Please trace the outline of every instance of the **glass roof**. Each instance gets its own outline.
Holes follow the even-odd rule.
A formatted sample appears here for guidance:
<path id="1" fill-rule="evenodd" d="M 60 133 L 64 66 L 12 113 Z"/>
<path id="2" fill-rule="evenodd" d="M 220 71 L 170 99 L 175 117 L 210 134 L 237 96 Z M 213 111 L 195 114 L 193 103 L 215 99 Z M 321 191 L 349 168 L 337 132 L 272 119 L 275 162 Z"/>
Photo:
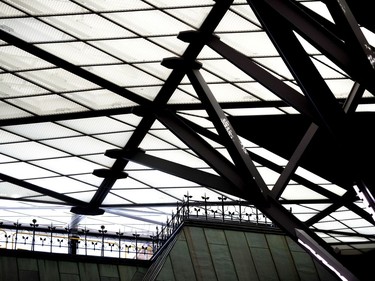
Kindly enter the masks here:
<path id="1" fill-rule="evenodd" d="M 203 89 L 208 88 L 225 116 L 232 124 L 249 159 L 257 170 L 270 194 L 297 152 L 297 145 L 304 135 L 292 122 L 287 131 L 272 138 L 272 131 L 279 126 L 268 126 L 270 121 L 285 118 L 306 118 L 310 124 L 330 125 L 329 107 L 317 110 L 304 103 L 311 101 L 317 108 L 325 102 L 323 96 L 316 100 L 306 98 L 310 92 L 307 75 L 319 77 L 340 107 L 347 101 L 358 83 L 366 85 L 363 94 L 357 99 L 358 113 L 374 113 L 373 89 L 347 68 L 346 62 L 334 57 L 324 46 L 317 44 L 296 25 L 293 33 L 315 70 L 300 74 L 297 63 L 288 62 L 280 48 L 254 6 L 238 0 L 225 7 L 230 1 L 129 1 L 111 0 L 101 1 L 61 0 L 45 1 L 1 0 L 0 8 L 0 221 L 7 223 L 21 222 L 27 224 L 35 217 L 40 224 L 63 226 L 70 225 L 79 216 L 79 227 L 97 229 L 104 224 L 109 231 L 121 230 L 151 235 L 157 225 L 163 224 L 188 193 L 197 201 L 203 196 L 214 198 L 225 196 L 232 201 L 249 199 L 247 195 L 232 191 L 231 185 L 224 191 L 195 181 L 193 170 L 197 170 L 222 178 L 226 174 L 210 156 L 222 159 L 224 165 L 238 165 L 229 144 L 198 88 L 202 85 L 191 80 L 197 70 L 203 80 Z M 295 163 L 295 171 L 276 198 L 277 202 L 329 244 L 362 253 L 365 244 L 367 248 L 375 248 L 375 222 L 360 200 L 345 182 L 315 168 L 321 160 L 317 159 L 314 166 Z M 291 1 L 302 11 L 302 7 L 334 31 L 334 20 L 323 1 Z M 191 174 L 183 177 L 172 174 L 158 164 L 158 159 L 191 168 Z M 77 199 L 87 208 L 99 208 L 105 211 L 104 215 L 93 216 L 71 213 Z M 370 29 L 361 26 L 363 37 L 371 50 L 374 36 Z M 295 135 L 301 136 L 292 151 L 284 154 L 278 143 L 294 143 Z M 140 151 L 151 158 L 149 164 L 131 158 Z M 123 151 L 129 153 L 128 159 L 110 156 L 108 151 Z M 350 200 L 340 203 L 340 197 L 351 193 Z M 96 170 L 108 171 L 104 178 L 96 175 Z M 127 178 L 116 177 L 112 173 L 126 172 Z M 199 62 L 199 70 L 187 69 Z M 72 199 L 64 201 L 57 193 Z M 190 37 L 185 31 L 196 31 Z M 208 150 L 207 158 L 200 148 Z M 323 43 L 330 39 L 321 35 Z M 256 136 L 264 133 L 266 138 Z"/>

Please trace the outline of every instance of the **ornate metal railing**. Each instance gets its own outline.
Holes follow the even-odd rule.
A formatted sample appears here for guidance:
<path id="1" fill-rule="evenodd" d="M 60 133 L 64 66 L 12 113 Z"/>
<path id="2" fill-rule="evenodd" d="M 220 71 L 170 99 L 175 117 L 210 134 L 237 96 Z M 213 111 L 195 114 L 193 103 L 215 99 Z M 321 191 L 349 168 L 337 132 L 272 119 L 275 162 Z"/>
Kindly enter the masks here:
<path id="1" fill-rule="evenodd" d="M 216 222 L 227 222 L 256 225 L 262 225 L 268 227 L 274 227 L 274 224 L 257 209 L 253 206 L 248 204 L 244 201 L 229 201 L 225 196 L 219 197 L 217 201 L 209 201 L 208 197 L 202 195 L 201 200 L 194 200 L 187 194 L 181 204 L 177 205 L 176 212 L 172 213 L 171 217 L 167 218 L 166 222 L 156 227 L 155 234 L 146 236 L 137 233 L 127 234 L 119 232 L 112 233 L 108 232 L 104 224 L 97 230 L 77 228 L 76 230 L 68 227 L 60 227 L 52 225 L 39 225 L 36 219 L 32 219 L 30 223 L 18 223 L 0 222 L 0 248 L 12 250 L 21 250 L 78 255 L 96 256 L 118 258 L 150 260 L 163 245 L 174 233 L 183 222 L 187 220 L 196 220 Z"/>

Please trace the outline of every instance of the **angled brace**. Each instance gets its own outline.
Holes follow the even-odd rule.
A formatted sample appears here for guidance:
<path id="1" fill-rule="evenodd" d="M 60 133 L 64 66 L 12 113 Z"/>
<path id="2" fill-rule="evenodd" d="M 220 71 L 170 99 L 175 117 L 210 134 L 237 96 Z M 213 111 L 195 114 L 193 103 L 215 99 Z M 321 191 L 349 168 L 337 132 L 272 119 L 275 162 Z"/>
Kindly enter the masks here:
<path id="1" fill-rule="evenodd" d="M 140 150 L 132 151 L 131 152 L 120 150 L 114 149 L 116 150 L 107 150 L 105 155 L 117 158 L 121 158 L 158 170 L 196 183 L 206 187 L 212 188 L 235 196 L 240 197 L 240 195 L 232 185 L 229 181 L 222 177 L 196 169 L 177 163 L 173 162 L 163 159 L 147 154 Z"/>
<path id="2" fill-rule="evenodd" d="M 196 92 L 205 106 L 208 113 L 219 134 L 223 139 L 224 143 L 236 166 L 247 185 L 245 189 L 241 190 L 246 197 L 244 198 L 251 199 L 253 198 L 259 202 L 259 204 L 266 204 L 265 196 L 268 192 L 268 189 L 265 183 L 251 159 L 246 149 L 242 144 L 240 140 L 223 111 L 198 70 L 187 70 L 187 74 Z"/>

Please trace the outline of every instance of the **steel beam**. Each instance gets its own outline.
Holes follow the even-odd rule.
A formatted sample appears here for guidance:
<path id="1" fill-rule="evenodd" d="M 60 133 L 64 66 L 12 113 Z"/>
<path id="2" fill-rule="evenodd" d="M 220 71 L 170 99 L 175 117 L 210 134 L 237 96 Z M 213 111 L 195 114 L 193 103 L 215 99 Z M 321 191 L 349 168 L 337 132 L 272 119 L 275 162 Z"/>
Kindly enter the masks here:
<path id="1" fill-rule="evenodd" d="M 328 131 L 334 136 L 341 136 L 343 132 L 341 126 L 345 118 L 344 113 L 334 96 L 302 46 L 291 29 L 287 21 L 272 9 L 263 1 L 256 0 L 249 2 L 258 16 L 273 43 L 278 50 L 292 74 L 297 81 L 300 87 L 318 115 L 321 121 L 319 124 L 323 124 Z"/>
<path id="2" fill-rule="evenodd" d="M 0 173 L 0 179 L 4 181 L 8 182 L 21 187 L 41 194 L 42 195 L 48 196 L 55 199 L 60 200 L 70 205 L 74 205 L 81 206 L 83 207 L 87 205 L 87 203 L 83 201 L 73 198 L 63 194 L 59 193 L 53 191 L 22 180 Z"/>
<path id="3" fill-rule="evenodd" d="M 356 62 L 369 72 L 369 74 L 372 73 L 372 80 L 375 74 L 374 70 L 375 66 L 375 60 L 374 53 L 370 45 L 361 30 L 358 23 L 351 10 L 349 6 L 345 0 L 336 0 L 334 1 L 327 1 L 326 4 L 336 24 L 340 29 L 345 43 L 351 51 L 356 58 L 352 58 L 358 61 Z"/>
<path id="4" fill-rule="evenodd" d="M 224 144 L 230 155 L 236 167 L 246 183 L 246 186 L 243 190 L 241 186 L 241 192 L 247 195 L 246 198 L 255 198 L 255 200 L 259 200 L 259 204 L 265 204 L 265 197 L 268 191 L 268 188 L 252 160 L 251 159 L 246 149 L 243 145 L 240 140 L 223 111 L 217 102 L 213 94 L 205 82 L 204 79 L 198 70 L 187 70 L 187 75 L 200 99 L 204 105 L 210 118 L 219 134 L 223 140 Z"/>
<path id="5" fill-rule="evenodd" d="M 277 78 L 269 72 L 265 70 L 249 58 L 221 41 L 218 37 L 213 37 L 208 41 L 207 45 L 237 67 L 254 79 L 281 99 L 287 104 L 291 106 L 299 112 L 312 120 L 318 121 L 313 110 L 311 109 L 311 105 L 307 103 L 306 99 L 300 93 Z"/>
<path id="6" fill-rule="evenodd" d="M 302 139 L 293 153 L 286 166 L 279 177 L 272 189 L 271 194 L 275 199 L 279 199 L 293 175 L 299 166 L 300 159 L 301 159 L 304 153 L 308 147 L 319 128 L 315 123 L 312 123 L 305 134 Z"/>
<path id="7" fill-rule="evenodd" d="M 185 74 L 179 70 L 174 70 L 167 79 L 156 97 L 150 105 L 150 108 L 157 108 L 165 106 L 165 105 L 176 89 L 182 80 Z M 206 34 L 212 34 L 229 8 L 233 0 L 228 0 L 226 1 L 220 1 L 214 5 L 199 29 L 201 31 Z M 148 115 L 143 118 L 135 131 L 123 149 L 128 150 L 136 149 L 142 141 L 151 127 L 155 120 L 155 116 L 151 115 Z M 116 181 L 116 179 L 110 177 L 104 179 L 90 202 L 90 205 L 95 206 L 100 206 Z M 189 61 L 194 61 L 206 44 L 203 42 L 196 42 L 193 44 L 189 44 L 182 56 Z M 114 171 L 120 171 L 124 169 L 129 161 L 121 160 L 116 160 L 111 169 Z"/>
<path id="8" fill-rule="evenodd" d="M 160 111 L 156 113 L 157 119 L 176 135 L 182 141 L 189 147 L 214 170 L 225 179 L 232 183 L 232 185 L 239 189 L 245 189 L 246 184 L 238 172 L 235 166 L 227 159 L 221 154 L 217 151 L 193 130 L 183 122 L 174 114 L 170 112 L 166 111 Z"/>
<path id="9" fill-rule="evenodd" d="M 270 8 L 279 15 L 286 21 L 303 37 L 316 48 L 339 66 L 355 80 L 360 82 L 362 84 L 375 96 L 375 86 L 373 82 L 373 72 L 365 70 L 356 60 L 349 48 L 341 37 L 341 33 L 337 34 L 331 34 L 332 29 L 324 27 L 319 20 L 315 20 L 311 13 L 306 13 L 305 8 L 301 8 L 301 4 L 294 1 L 272 0 L 265 0 L 264 4 Z M 248 0 L 249 4 L 258 2 Z"/>
<path id="10" fill-rule="evenodd" d="M 109 90 L 113 92 L 138 104 L 151 104 L 151 101 L 124 88 L 97 75 L 86 70 L 44 50 L 17 37 L 0 29 L 0 39 L 1 39 L 27 52 L 36 56 L 65 70 L 91 82 L 101 87 Z"/>
<path id="11" fill-rule="evenodd" d="M 107 150 L 105 155 L 109 157 L 118 159 L 121 158 L 155 169 L 190 181 L 211 188 L 239 197 L 240 195 L 232 185 L 232 184 L 223 178 L 216 175 L 173 162 L 150 155 L 140 150 L 132 151 L 126 151 L 120 150 L 114 149 L 116 150 Z"/>

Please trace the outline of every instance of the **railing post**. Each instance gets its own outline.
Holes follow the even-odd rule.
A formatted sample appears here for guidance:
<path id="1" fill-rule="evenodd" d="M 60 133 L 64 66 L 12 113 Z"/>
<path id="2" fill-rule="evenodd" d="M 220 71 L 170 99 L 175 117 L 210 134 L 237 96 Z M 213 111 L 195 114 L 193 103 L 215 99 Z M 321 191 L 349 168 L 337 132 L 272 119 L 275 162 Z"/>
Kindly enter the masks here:
<path id="1" fill-rule="evenodd" d="M 217 198 L 220 200 L 221 200 L 222 204 L 222 219 L 224 222 L 225 217 L 224 210 L 224 200 L 228 199 L 224 196 L 222 196 Z"/>
<path id="2" fill-rule="evenodd" d="M 103 224 L 101 227 L 101 230 L 98 231 L 102 234 L 102 239 L 101 252 L 101 256 L 104 257 L 104 234 L 108 231 L 104 229 L 106 228 L 105 227 Z"/>
<path id="3" fill-rule="evenodd" d="M 192 197 L 187 191 L 187 195 L 185 195 L 183 196 L 187 198 L 187 219 L 189 219 L 190 208 L 189 203 L 191 197 L 192 199 Z"/>
<path id="4" fill-rule="evenodd" d="M 17 250 L 17 246 L 18 234 L 18 228 L 22 225 L 18 223 L 18 220 L 16 224 L 15 222 L 14 224 L 16 227 L 15 240 L 14 249 Z"/>
<path id="5" fill-rule="evenodd" d="M 86 226 L 85 229 L 80 230 L 84 233 L 84 239 L 85 251 L 85 255 L 87 255 L 87 233 L 90 231 L 86 229 Z"/>
<path id="6" fill-rule="evenodd" d="M 52 254 L 53 236 L 53 229 L 54 231 L 56 227 L 53 227 L 51 223 L 51 226 L 48 226 L 48 228 L 50 231 L 50 251 Z"/>
<path id="7" fill-rule="evenodd" d="M 134 233 L 133 235 L 135 238 L 135 259 L 138 259 L 138 238 L 140 235 L 141 234 Z"/>
<path id="8" fill-rule="evenodd" d="M 122 250 L 121 243 L 121 238 L 123 235 L 124 234 L 120 232 L 120 229 L 118 233 L 117 231 L 116 233 L 119 237 L 119 243 L 118 247 L 119 251 L 119 258 L 121 258 L 121 248 Z"/>
<path id="9" fill-rule="evenodd" d="M 35 228 L 39 225 L 35 223 L 38 221 L 35 218 L 34 220 L 33 218 L 32 223 L 30 223 L 30 226 L 34 227 L 33 228 L 32 243 L 31 247 L 31 251 L 34 251 L 35 247 Z"/>
<path id="10" fill-rule="evenodd" d="M 206 193 L 203 197 L 202 195 L 202 199 L 204 199 L 204 204 L 205 218 L 207 221 L 207 200 L 210 198 L 206 196 Z"/>

